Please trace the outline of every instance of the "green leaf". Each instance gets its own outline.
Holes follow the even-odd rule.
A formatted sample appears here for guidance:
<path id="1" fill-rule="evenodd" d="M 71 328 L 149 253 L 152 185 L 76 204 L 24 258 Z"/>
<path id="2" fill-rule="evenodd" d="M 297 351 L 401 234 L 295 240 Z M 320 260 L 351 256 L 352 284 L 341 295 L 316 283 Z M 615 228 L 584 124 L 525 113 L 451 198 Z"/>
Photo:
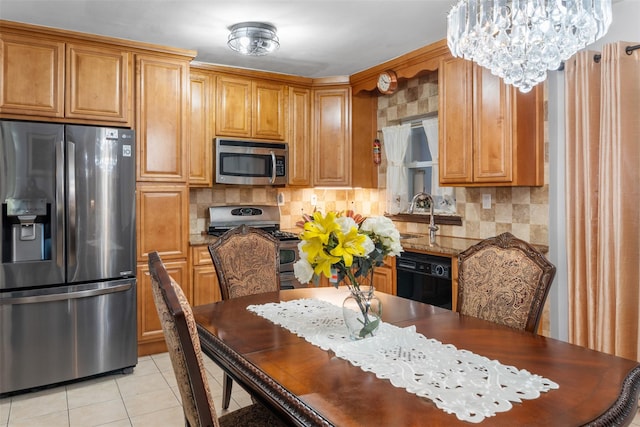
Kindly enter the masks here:
<path id="1" fill-rule="evenodd" d="M 373 321 L 371 321 L 360 330 L 359 335 L 362 338 L 367 337 L 365 336 L 369 335 L 373 336 L 373 331 L 378 327 L 380 320 L 381 319 L 377 319 Z"/>

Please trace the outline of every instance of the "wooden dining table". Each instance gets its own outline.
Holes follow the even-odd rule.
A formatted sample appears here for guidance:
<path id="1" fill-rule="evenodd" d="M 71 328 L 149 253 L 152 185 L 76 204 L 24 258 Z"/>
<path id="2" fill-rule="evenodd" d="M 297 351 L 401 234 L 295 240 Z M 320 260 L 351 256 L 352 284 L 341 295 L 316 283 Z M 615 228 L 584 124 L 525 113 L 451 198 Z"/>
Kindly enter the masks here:
<path id="1" fill-rule="evenodd" d="M 244 297 L 198 306 L 193 309 L 203 352 L 257 399 L 277 413 L 291 425 L 320 426 L 440 426 L 473 425 L 439 409 L 429 398 L 418 396 L 350 363 L 248 310 L 247 306 L 309 298 L 328 301 L 340 306 L 345 294 L 332 287 L 287 290 Z M 419 302 L 376 292 L 383 305 L 383 321 L 400 327 L 415 326 L 417 332 L 425 336 L 549 379 L 558 384 L 559 388 L 544 392 L 537 398 L 514 403 L 510 410 L 485 418 L 479 425 L 494 426 L 603 426 L 628 425 L 636 414 L 640 389 L 640 366 L 638 362 L 591 350 L 554 339 L 517 330 Z"/>

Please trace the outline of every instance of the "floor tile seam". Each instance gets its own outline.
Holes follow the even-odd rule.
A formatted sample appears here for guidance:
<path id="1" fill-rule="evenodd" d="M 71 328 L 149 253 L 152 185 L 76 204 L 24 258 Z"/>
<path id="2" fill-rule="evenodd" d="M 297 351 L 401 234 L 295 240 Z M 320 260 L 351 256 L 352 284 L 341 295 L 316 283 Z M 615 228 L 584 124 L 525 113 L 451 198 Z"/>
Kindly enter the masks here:
<path id="1" fill-rule="evenodd" d="M 50 412 L 43 413 L 35 415 L 30 415 L 26 417 L 22 417 L 12 421 L 12 412 L 15 412 L 15 409 L 13 408 L 14 402 L 13 400 L 14 396 L 8 397 L 9 401 L 9 412 L 7 415 L 7 421 L 5 425 L 7 427 L 9 427 L 12 422 L 28 420 L 34 418 L 48 415 L 60 412 L 67 412 L 67 418 L 69 421 L 69 407 L 67 389 L 67 385 L 63 386 L 65 397 L 65 408 L 63 409 L 54 410 Z M 25 396 L 21 394 L 15 396 Z"/>
<path id="2" fill-rule="evenodd" d="M 124 397 L 123 392 L 119 383 L 116 380 L 116 387 L 117 385 L 119 395 L 123 405 L 127 414 L 127 417 L 129 420 L 130 425 L 132 425 L 131 416 L 129 413 L 129 411 L 127 408 Z"/>
<path id="3" fill-rule="evenodd" d="M 50 416 L 54 414 L 66 412 L 68 424 L 70 424 L 70 419 L 69 410 L 67 409 L 63 409 L 59 410 L 35 415 L 26 417 L 19 418 L 15 420 L 11 420 L 11 418 L 9 417 L 6 424 L 6 427 L 10 427 L 12 424 L 17 422 L 19 423 L 41 417 Z"/>
<path id="4" fill-rule="evenodd" d="M 151 359 L 155 365 L 159 372 L 163 373 L 164 372 L 173 372 L 173 364 L 170 357 L 165 356 L 162 358 L 168 358 L 169 360 L 169 368 L 163 370 L 156 359 L 151 354 Z"/>

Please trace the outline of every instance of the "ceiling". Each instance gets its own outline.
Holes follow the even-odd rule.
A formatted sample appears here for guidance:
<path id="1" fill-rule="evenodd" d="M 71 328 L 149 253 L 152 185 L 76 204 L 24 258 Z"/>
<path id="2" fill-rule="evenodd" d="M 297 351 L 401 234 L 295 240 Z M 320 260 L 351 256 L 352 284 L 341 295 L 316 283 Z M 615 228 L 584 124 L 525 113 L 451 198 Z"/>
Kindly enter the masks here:
<path id="1" fill-rule="evenodd" d="M 198 51 L 196 61 L 289 74 L 312 78 L 350 75 L 369 68 L 446 37 L 446 14 L 456 0 L 298 0 L 280 1 L 256 0 L 0 0 L 0 15 L 1 19 L 127 39 Z M 226 44 L 230 25 L 245 21 L 257 21 L 271 23 L 277 27 L 281 45 L 279 50 L 266 57 L 245 57 L 229 49 Z"/>

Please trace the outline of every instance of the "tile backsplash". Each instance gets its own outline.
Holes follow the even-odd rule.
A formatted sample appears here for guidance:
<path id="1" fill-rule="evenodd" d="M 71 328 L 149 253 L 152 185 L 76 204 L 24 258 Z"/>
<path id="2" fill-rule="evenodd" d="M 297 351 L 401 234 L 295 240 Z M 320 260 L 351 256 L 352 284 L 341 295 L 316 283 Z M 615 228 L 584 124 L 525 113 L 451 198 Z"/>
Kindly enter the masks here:
<path id="1" fill-rule="evenodd" d="M 509 231 L 518 237 L 535 244 L 548 245 L 549 206 L 548 201 L 548 143 L 545 143 L 545 185 L 541 187 L 510 187 L 456 188 L 455 193 L 458 215 L 462 217 L 462 226 L 440 226 L 439 234 L 451 236 L 481 239 Z M 281 228 L 292 230 L 303 213 L 311 213 L 315 209 L 311 204 L 312 194 L 318 198 L 317 208 L 322 211 L 351 209 L 364 215 L 379 215 L 385 212 L 385 189 L 342 189 L 247 187 L 224 185 L 217 185 L 213 188 L 190 190 L 190 232 L 196 234 L 205 231 L 209 221 L 207 207 L 215 205 L 251 204 L 276 205 L 278 193 L 283 193 L 284 203 L 281 207 Z M 398 91 L 391 96 L 379 96 L 378 109 L 378 129 L 390 125 L 399 124 L 402 119 L 434 113 L 438 107 L 437 82 L 437 71 L 401 82 Z M 396 222 L 402 232 L 428 233 L 428 223 Z M 491 209 L 482 209 L 482 198 L 485 193 L 491 196 Z M 380 187 L 385 187 L 385 161 L 380 166 Z M 545 125 L 545 142 L 549 139 Z"/>
<path id="2" fill-rule="evenodd" d="M 220 185 L 210 189 L 191 189 L 190 194 L 190 233 L 198 234 L 206 230 L 209 221 L 207 208 L 216 205 L 255 204 L 276 205 L 278 193 L 282 193 L 285 202 L 280 208 L 281 220 L 281 228 L 287 230 L 295 229 L 297 221 L 301 220 L 303 213 L 311 213 L 315 210 L 311 203 L 312 195 L 316 195 L 317 201 L 316 208 L 324 212 L 332 210 L 343 211 L 350 209 L 366 215 L 378 215 L 384 213 L 384 190 L 372 189 L 335 189 L 313 188 L 282 188 L 260 187 L 240 187 L 225 185 Z"/>

